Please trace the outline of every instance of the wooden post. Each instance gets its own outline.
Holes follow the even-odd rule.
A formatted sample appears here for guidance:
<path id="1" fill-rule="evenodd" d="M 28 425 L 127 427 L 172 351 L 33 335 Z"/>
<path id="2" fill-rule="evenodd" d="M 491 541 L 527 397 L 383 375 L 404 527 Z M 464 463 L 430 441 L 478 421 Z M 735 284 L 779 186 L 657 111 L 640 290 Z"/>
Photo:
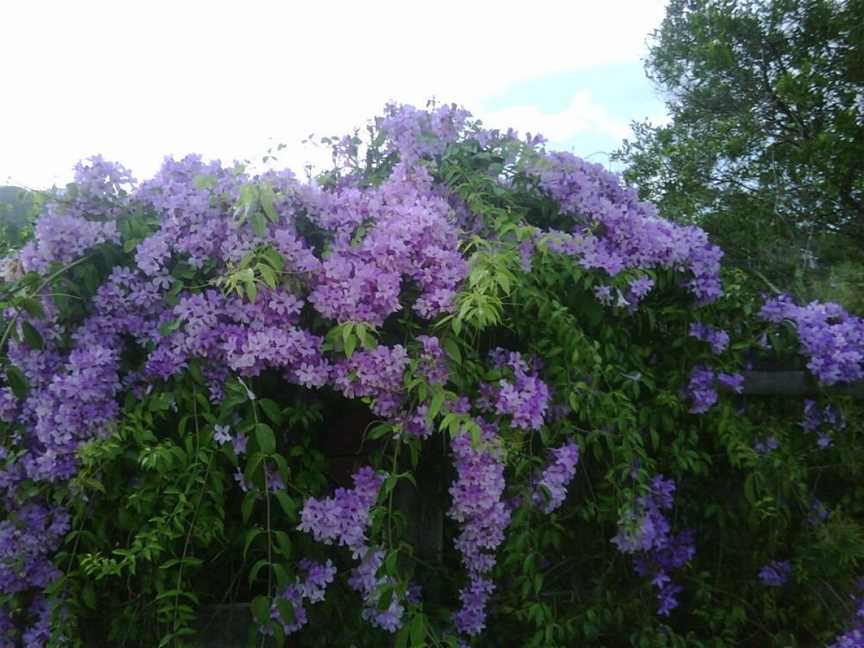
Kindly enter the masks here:
<path id="1" fill-rule="evenodd" d="M 846 395 L 858 398 L 864 398 L 864 381 L 849 384 L 844 383 L 827 386 L 820 385 L 808 371 L 746 371 L 742 373 L 745 379 L 743 387 L 743 393 L 749 395 L 780 395 L 815 396 L 821 394 Z"/>

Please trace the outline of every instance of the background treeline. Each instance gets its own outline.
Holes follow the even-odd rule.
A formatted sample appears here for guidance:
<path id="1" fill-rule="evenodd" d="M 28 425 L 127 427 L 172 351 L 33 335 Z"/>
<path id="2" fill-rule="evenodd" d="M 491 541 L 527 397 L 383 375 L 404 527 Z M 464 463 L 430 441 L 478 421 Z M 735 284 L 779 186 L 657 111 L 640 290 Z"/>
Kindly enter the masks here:
<path id="1" fill-rule="evenodd" d="M 864 49 L 864 1 L 854 0 L 670 0 L 662 26 L 652 34 L 646 71 L 664 97 L 670 118 L 667 124 L 635 123 L 633 140 L 626 140 L 613 157 L 626 165 L 625 180 L 638 187 L 643 198 L 654 201 L 667 219 L 701 225 L 725 251 L 727 265 L 747 270 L 756 288 L 767 289 L 767 282 L 802 299 L 834 300 L 860 312 L 864 303 Z"/>

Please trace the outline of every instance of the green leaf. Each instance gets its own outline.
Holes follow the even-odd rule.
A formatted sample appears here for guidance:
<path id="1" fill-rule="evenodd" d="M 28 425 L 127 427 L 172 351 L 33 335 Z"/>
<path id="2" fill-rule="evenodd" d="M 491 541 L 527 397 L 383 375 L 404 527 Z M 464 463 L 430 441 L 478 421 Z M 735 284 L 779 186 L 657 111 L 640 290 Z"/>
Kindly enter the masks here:
<path id="1" fill-rule="evenodd" d="M 9 366 L 6 370 L 7 381 L 10 387 L 17 398 L 20 399 L 26 398 L 29 388 L 29 383 L 24 373 L 17 367 L 13 366 Z"/>
<path id="2" fill-rule="evenodd" d="M 28 321 L 24 320 L 22 323 L 22 327 L 23 337 L 28 346 L 34 349 L 42 349 L 44 345 L 42 336 L 36 328 Z"/>
<path id="3" fill-rule="evenodd" d="M 277 273 L 282 272 L 284 265 L 284 259 L 278 251 L 268 246 L 261 250 L 259 254 L 273 269 Z"/>
<path id="4" fill-rule="evenodd" d="M 390 424 L 385 423 L 381 423 L 374 426 L 369 432 L 368 437 L 371 440 L 379 439 L 387 435 L 392 433 L 394 427 Z"/>
<path id="5" fill-rule="evenodd" d="M 354 336 L 350 336 L 345 342 L 344 348 L 345 354 L 349 359 L 352 355 L 356 348 L 357 342 L 357 338 Z"/>
<path id="6" fill-rule="evenodd" d="M 278 404 L 269 399 L 260 399 L 258 402 L 264 412 L 273 423 L 277 425 L 281 424 L 283 417 L 282 411 Z"/>
<path id="7" fill-rule="evenodd" d="M 268 597 L 264 596 L 258 596 L 253 599 L 251 606 L 250 605 L 253 616 L 259 624 L 264 625 L 268 624 L 270 620 L 270 603 Z"/>
<path id="8" fill-rule="evenodd" d="M 293 624 L 294 620 L 294 611 L 292 603 L 284 598 L 278 596 L 276 604 L 280 615 L 284 624 L 289 625 Z"/>
<path id="9" fill-rule="evenodd" d="M 276 448 L 275 434 L 270 426 L 264 423 L 258 423 L 255 427 L 255 437 L 258 443 L 260 449 L 263 453 L 268 454 L 274 452 Z"/>
<path id="10" fill-rule="evenodd" d="M 424 644 L 427 633 L 424 614 L 419 613 L 414 616 L 410 628 L 411 642 L 412 646 L 420 646 Z"/>
<path id="11" fill-rule="evenodd" d="M 281 490 L 274 493 L 277 500 L 284 513 L 292 520 L 296 518 L 296 514 L 298 506 L 291 497 Z"/>
<path id="12" fill-rule="evenodd" d="M 267 231 L 267 223 L 264 214 L 259 211 L 255 211 L 250 218 L 250 223 L 254 233 L 259 237 L 264 237 Z"/>
<path id="13" fill-rule="evenodd" d="M 247 493 L 241 506 L 241 513 L 244 525 L 246 524 L 250 518 L 254 509 L 257 497 L 254 492 Z"/>
<path id="14" fill-rule="evenodd" d="M 249 302 L 254 303 L 257 297 L 258 290 L 254 280 L 249 280 L 245 285 L 246 294 Z"/>
<path id="15" fill-rule="evenodd" d="M 46 316 L 41 302 L 38 300 L 31 297 L 24 297 L 17 304 L 22 308 L 32 317 L 38 319 L 42 319 Z"/>
<path id="16" fill-rule="evenodd" d="M 272 289 L 275 289 L 277 285 L 277 279 L 275 274 L 273 270 L 268 266 L 260 263 L 257 267 L 262 279 L 266 285 Z"/>
<path id="17" fill-rule="evenodd" d="M 257 578 L 259 573 L 265 566 L 269 567 L 270 565 L 269 561 L 266 558 L 262 558 L 255 563 L 250 571 L 249 576 L 249 582 L 250 586 L 255 582 Z"/>
<path id="18" fill-rule="evenodd" d="M 283 531 L 277 530 L 274 533 L 279 553 L 286 559 L 290 558 L 292 551 L 292 545 L 289 535 Z"/>
<path id="19" fill-rule="evenodd" d="M 431 423 L 440 411 L 445 399 L 445 391 L 442 389 L 438 389 L 432 398 L 426 416 L 427 421 Z"/>
<path id="20" fill-rule="evenodd" d="M 274 202 L 275 196 L 272 187 L 266 186 L 260 187 L 259 197 L 263 211 L 268 218 L 275 224 L 279 219 L 279 216 L 274 207 Z"/>
<path id="21" fill-rule="evenodd" d="M 244 561 L 246 559 L 249 548 L 254 541 L 257 536 L 264 532 L 263 529 L 255 527 L 247 531 L 245 535 L 243 554 Z"/>
<path id="22" fill-rule="evenodd" d="M 175 319 L 164 323 L 160 325 L 159 329 L 160 335 L 167 336 L 171 333 L 176 330 L 181 326 L 182 322 L 180 319 Z"/>
<path id="23" fill-rule="evenodd" d="M 456 340 L 450 337 L 445 337 L 442 342 L 445 351 L 450 359 L 457 364 L 461 364 L 462 360 L 461 350 Z"/>

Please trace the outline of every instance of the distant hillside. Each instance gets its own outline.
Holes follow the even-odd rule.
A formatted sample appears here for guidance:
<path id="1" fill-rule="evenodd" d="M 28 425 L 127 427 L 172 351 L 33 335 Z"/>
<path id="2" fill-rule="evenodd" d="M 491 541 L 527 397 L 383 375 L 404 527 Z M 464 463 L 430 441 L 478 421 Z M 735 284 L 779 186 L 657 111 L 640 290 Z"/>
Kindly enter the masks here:
<path id="1" fill-rule="evenodd" d="M 36 214 L 38 208 L 37 195 L 26 189 L 13 186 L 0 186 L 0 255 L 4 255 L 9 247 L 17 247 L 27 235 L 29 226 Z"/>

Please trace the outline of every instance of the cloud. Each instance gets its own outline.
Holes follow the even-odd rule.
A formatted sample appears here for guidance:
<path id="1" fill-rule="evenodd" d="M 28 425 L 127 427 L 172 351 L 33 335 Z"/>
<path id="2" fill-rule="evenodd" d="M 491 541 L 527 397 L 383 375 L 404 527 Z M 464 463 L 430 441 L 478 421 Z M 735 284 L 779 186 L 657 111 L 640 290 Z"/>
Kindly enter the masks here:
<path id="1" fill-rule="evenodd" d="M 563 111 L 553 113 L 541 111 L 537 106 L 521 105 L 506 108 L 490 113 L 482 119 L 488 127 L 506 128 L 512 126 L 522 133 L 529 132 L 543 134 L 553 145 L 561 145 L 577 136 L 586 134 L 603 136 L 619 141 L 630 134 L 630 128 L 626 121 L 613 117 L 607 108 L 594 100 L 590 90 L 584 89 L 577 92 Z"/>
<path id="2" fill-rule="evenodd" d="M 536 0 L 532 3 L 440 0 L 425 4 L 400 1 L 352 2 L 213 2 L 154 0 L 134 2 L 13 0 L 4 6 L 4 37 L 0 42 L 1 60 L 18 62 L 3 69 L 4 100 L 0 105 L 0 181 L 8 177 L 36 186 L 69 180 L 74 162 L 96 152 L 129 165 L 140 178 L 153 173 L 166 153 L 181 155 L 193 151 L 227 160 L 262 155 L 271 141 L 288 143 L 295 166 L 321 155 L 301 149 L 299 142 L 305 135 L 345 133 L 376 113 L 388 99 L 421 104 L 431 97 L 476 108 L 487 97 L 518 82 L 560 71 L 635 60 L 644 54 L 645 37 L 662 19 L 663 0 L 610 0 L 600 3 Z"/>

